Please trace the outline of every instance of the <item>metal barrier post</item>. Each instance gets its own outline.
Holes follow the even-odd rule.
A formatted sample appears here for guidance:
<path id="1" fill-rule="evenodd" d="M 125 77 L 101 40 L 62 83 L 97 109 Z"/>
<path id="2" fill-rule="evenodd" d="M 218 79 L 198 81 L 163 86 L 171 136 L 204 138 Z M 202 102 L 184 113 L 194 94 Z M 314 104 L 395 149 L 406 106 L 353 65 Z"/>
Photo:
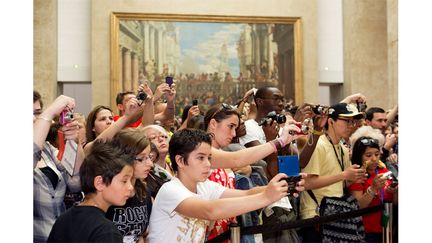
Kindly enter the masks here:
<path id="1" fill-rule="evenodd" d="M 384 213 L 388 215 L 388 221 L 386 225 L 387 226 L 383 228 L 383 243 L 392 243 L 392 224 L 393 218 L 392 214 L 393 204 L 390 202 L 385 202 L 384 205 Z"/>
<path id="2" fill-rule="evenodd" d="M 230 242 L 233 243 L 240 243 L 240 226 L 236 223 L 232 223 L 229 225 L 231 234 L 230 238 Z"/>

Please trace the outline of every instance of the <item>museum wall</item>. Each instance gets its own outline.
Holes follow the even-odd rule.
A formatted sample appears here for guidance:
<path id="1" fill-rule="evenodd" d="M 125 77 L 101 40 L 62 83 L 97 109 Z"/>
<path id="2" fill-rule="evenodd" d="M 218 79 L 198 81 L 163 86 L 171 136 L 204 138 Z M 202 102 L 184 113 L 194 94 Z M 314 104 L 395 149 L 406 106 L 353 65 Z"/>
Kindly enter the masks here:
<path id="1" fill-rule="evenodd" d="M 304 100 L 310 102 L 319 102 L 319 84 L 326 85 L 319 80 L 318 69 L 318 36 L 317 1 L 287 0 L 279 0 L 261 1 L 253 0 L 231 1 L 226 0 L 212 1 L 182 0 L 171 1 L 139 0 L 92 0 L 91 5 L 91 28 L 90 32 L 91 68 L 90 77 L 92 93 L 91 106 L 100 104 L 109 105 L 110 95 L 110 16 L 111 12 L 129 12 L 216 15 L 224 15 L 302 17 L 302 59 L 304 88 L 303 93 Z M 342 96 L 356 92 L 361 92 L 370 97 L 368 106 L 381 106 L 386 109 L 391 108 L 397 101 L 398 63 L 397 0 L 367 0 L 363 1 L 343 0 L 342 5 L 343 27 L 343 81 L 342 90 L 330 88 L 330 96 Z M 34 88 L 41 92 L 45 101 L 51 102 L 58 93 L 57 56 L 59 51 L 57 47 L 57 4 L 63 0 L 34 0 Z M 82 28 L 87 31 L 87 27 Z"/>

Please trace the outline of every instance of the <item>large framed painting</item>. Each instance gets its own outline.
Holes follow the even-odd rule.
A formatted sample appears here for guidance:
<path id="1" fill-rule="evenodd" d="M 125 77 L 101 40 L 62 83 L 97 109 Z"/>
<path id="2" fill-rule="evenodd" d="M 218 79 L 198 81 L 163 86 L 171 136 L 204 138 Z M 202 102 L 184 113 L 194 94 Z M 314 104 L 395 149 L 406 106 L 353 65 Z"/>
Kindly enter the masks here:
<path id="1" fill-rule="evenodd" d="M 295 103 L 303 103 L 302 56 L 302 28 L 301 19 L 297 17 L 228 16 L 131 13 L 113 12 L 111 17 L 111 105 L 115 108 L 115 97 L 118 92 L 137 89 L 139 83 L 148 82 L 153 89 L 166 80 L 166 76 L 174 77 L 177 93 L 177 99 L 180 104 L 189 104 L 192 99 L 198 99 L 201 104 L 209 104 L 220 102 L 235 104 L 244 94 L 249 89 L 269 85 L 278 87 L 284 94 L 287 99 L 292 98 Z"/>

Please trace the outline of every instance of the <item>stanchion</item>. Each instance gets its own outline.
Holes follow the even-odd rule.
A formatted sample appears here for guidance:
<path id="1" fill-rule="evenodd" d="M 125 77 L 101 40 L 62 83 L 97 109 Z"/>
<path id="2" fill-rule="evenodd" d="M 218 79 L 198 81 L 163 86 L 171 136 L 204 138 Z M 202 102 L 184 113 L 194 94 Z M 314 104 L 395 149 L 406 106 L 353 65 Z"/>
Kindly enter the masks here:
<path id="1" fill-rule="evenodd" d="M 230 242 L 233 243 L 240 243 L 240 226 L 236 223 L 232 223 L 229 225 L 231 234 L 230 238 Z"/>
<path id="2" fill-rule="evenodd" d="M 392 227 L 393 215 L 392 217 L 393 211 L 392 213 L 393 204 L 390 202 L 385 202 L 384 204 L 384 208 L 383 217 L 387 217 L 387 221 L 383 228 L 383 243 L 392 243 Z"/>

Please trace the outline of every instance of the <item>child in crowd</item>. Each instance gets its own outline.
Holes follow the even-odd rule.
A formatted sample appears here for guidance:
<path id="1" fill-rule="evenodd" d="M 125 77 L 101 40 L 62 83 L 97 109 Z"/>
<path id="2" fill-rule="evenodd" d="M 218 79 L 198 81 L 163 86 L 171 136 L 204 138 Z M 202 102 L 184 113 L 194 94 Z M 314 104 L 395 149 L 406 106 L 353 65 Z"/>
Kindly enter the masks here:
<path id="1" fill-rule="evenodd" d="M 117 139 L 121 143 L 135 149 L 137 152 L 134 158 L 134 164 L 133 162 L 134 171 L 132 179 L 132 184 L 134 187 L 133 193 L 127 201 L 125 205 L 119 206 L 111 206 L 106 213 L 106 217 L 114 222 L 123 237 L 123 242 L 133 243 L 138 242 L 144 242 L 149 222 L 152 204 L 152 199 L 146 184 L 146 180 L 153 165 L 153 158 L 151 154 L 151 146 L 147 137 L 141 132 L 135 128 L 127 128 L 121 130 L 115 135 L 114 139 Z"/>
<path id="2" fill-rule="evenodd" d="M 104 142 L 100 140 L 96 140 L 93 145 L 91 152 L 85 159 L 80 169 L 81 186 L 85 197 L 84 201 L 78 206 L 74 206 L 61 215 L 56 221 L 51 231 L 47 242 L 122 242 L 122 236 L 113 223 L 105 217 L 106 210 L 112 205 L 124 205 L 131 194 L 133 190 L 131 179 L 133 175 L 133 164 L 135 152 L 128 148 L 122 145 L 116 140 Z"/>
<path id="3" fill-rule="evenodd" d="M 209 224 L 209 220 L 214 220 L 234 217 L 241 214 L 264 207 L 288 195 L 286 181 L 281 179 L 288 177 L 284 174 L 278 174 L 270 181 L 268 186 L 253 188 L 249 190 L 243 190 L 229 189 L 207 179 L 210 173 L 211 147 L 211 136 L 204 131 L 193 129 L 184 129 L 175 133 L 172 137 L 169 144 L 169 152 L 173 169 L 178 174 L 171 181 L 164 184 L 159 191 L 154 202 L 150 219 L 149 234 L 148 239 L 152 242 L 204 242 L 206 234 L 206 228 Z M 304 180 L 301 180 L 296 188 L 299 191 L 304 191 Z"/>

